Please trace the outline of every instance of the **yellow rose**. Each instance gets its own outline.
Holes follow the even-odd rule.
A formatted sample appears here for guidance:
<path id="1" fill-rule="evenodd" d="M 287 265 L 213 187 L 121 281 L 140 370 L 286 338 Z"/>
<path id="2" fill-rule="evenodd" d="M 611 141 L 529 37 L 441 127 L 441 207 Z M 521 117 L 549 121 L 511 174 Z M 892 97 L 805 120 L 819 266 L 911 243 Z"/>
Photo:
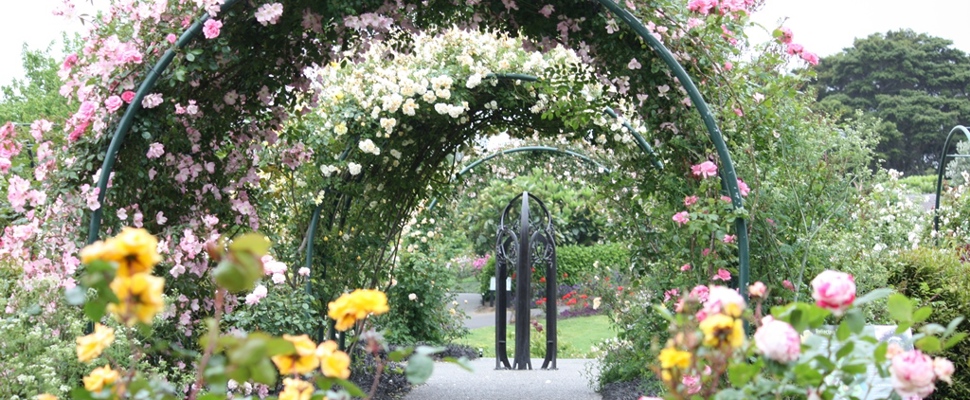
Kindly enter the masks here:
<path id="1" fill-rule="evenodd" d="M 329 340 L 320 344 L 316 350 L 316 355 L 319 359 L 322 373 L 328 377 L 344 379 L 348 379 L 350 375 L 350 357 L 345 352 L 338 350 L 338 345 L 334 340 Z"/>
<path id="2" fill-rule="evenodd" d="M 99 392 L 103 390 L 105 386 L 113 384 L 120 376 L 118 372 L 111 369 L 110 365 L 105 366 L 94 370 L 88 375 L 83 378 L 84 388 L 90 392 Z"/>
<path id="3" fill-rule="evenodd" d="M 314 388 L 311 383 L 296 379 L 286 378 L 283 380 L 284 384 L 284 388 L 280 393 L 278 397 L 279 400 L 308 400 L 311 398 Z"/>
<path id="4" fill-rule="evenodd" d="M 671 347 L 666 347 L 659 354 L 658 358 L 661 363 L 661 368 L 666 369 L 677 368 L 684 369 L 689 368 L 692 356 L 690 352 L 684 351 Z"/>
<path id="5" fill-rule="evenodd" d="M 345 331 L 353 327 L 356 322 L 365 318 L 371 314 L 379 315 L 389 311 L 386 295 L 382 291 L 367 289 L 357 289 L 351 293 L 343 295 L 336 300 L 328 304 L 328 315 L 336 321 L 336 329 L 340 331 Z"/>
<path id="6" fill-rule="evenodd" d="M 81 263 L 88 263 L 95 260 L 101 260 L 115 263 L 118 267 L 117 275 L 122 276 L 132 276 L 139 273 L 149 272 L 162 260 L 157 251 L 158 240 L 144 229 L 125 227 L 118 235 L 103 242 L 96 242 L 81 250 Z"/>
<path id="7" fill-rule="evenodd" d="M 110 286 L 120 301 L 116 304 L 108 304 L 108 311 L 113 313 L 122 321 L 130 326 L 137 321 L 147 324 L 151 323 L 155 315 L 163 310 L 164 302 L 162 297 L 164 286 L 164 279 L 145 273 L 140 273 L 127 277 L 119 274 L 112 282 Z"/>
<path id="8" fill-rule="evenodd" d="M 723 314 L 715 314 L 708 317 L 701 322 L 699 327 L 704 334 L 704 345 L 710 347 L 719 347 L 724 344 L 726 344 L 733 348 L 741 347 L 744 341 L 744 335 L 742 321 Z"/>
<path id="9" fill-rule="evenodd" d="M 88 335 L 76 338 L 76 351 L 79 362 L 87 362 L 101 355 L 104 349 L 108 347 L 112 343 L 115 338 L 114 332 L 112 328 L 104 326 L 96 323 L 94 332 Z"/>
<path id="10" fill-rule="evenodd" d="M 295 348 L 294 352 L 290 354 L 273 356 L 271 359 L 277 367 L 281 375 L 298 374 L 306 374 L 316 369 L 320 361 L 316 354 L 316 344 L 306 335 L 295 336 L 283 334 L 283 338 L 293 344 Z"/>

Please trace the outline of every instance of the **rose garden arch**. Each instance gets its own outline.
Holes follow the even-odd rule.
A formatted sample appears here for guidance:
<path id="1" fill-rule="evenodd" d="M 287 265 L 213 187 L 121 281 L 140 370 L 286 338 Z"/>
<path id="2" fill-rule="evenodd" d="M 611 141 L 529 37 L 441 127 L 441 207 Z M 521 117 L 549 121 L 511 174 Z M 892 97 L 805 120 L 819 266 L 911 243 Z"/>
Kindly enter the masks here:
<path id="1" fill-rule="evenodd" d="M 609 0 L 600 0 L 596 2 L 564 2 L 561 7 L 575 6 L 573 13 L 580 15 L 592 11 L 620 20 L 635 34 L 635 39 L 628 38 L 617 45 L 645 44 L 647 49 L 632 49 L 643 52 L 646 59 L 662 62 L 666 69 L 683 88 L 701 119 L 713 145 L 721 165 L 719 169 L 723 191 L 730 197 L 732 206 L 737 210 L 743 209 L 743 202 L 731 156 L 715 120 L 702 95 L 685 69 L 674 55 L 629 10 Z M 207 13 L 190 25 L 173 44 L 160 57 L 138 86 L 136 95 L 115 128 L 105 152 L 97 185 L 99 203 L 104 204 L 110 190 L 109 181 L 116 160 L 126 141 L 126 136 L 136 122 L 144 99 L 152 93 L 156 84 L 174 61 L 191 58 L 193 40 L 197 38 L 210 17 Z M 333 220 L 341 217 L 338 210 L 350 208 L 351 199 L 341 199 L 331 202 L 321 202 L 311 215 L 302 217 L 310 221 L 305 263 L 312 266 L 314 234 L 321 219 Z M 739 289 L 744 295 L 749 277 L 748 264 L 748 238 L 745 218 L 738 217 L 734 223 L 738 243 Z M 349 10 L 361 13 L 366 11 L 387 10 L 387 5 L 367 3 L 353 10 L 337 2 L 319 4 L 317 9 L 322 15 L 330 11 L 335 19 L 354 16 L 340 13 Z M 250 71 L 244 62 L 235 66 L 241 75 L 262 81 L 245 82 L 249 87 L 282 79 L 268 71 Z M 252 38 L 246 27 L 234 28 L 227 24 L 227 39 L 245 41 L 254 46 L 266 46 L 260 40 Z M 96 240 L 100 234 L 104 207 L 96 209 L 91 217 L 88 238 L 89 243 Z M 408 17 L 419 21 L 437 12 L 435 7 L 420 8 L 417 2 L 402 8 L 411 12 Z M 455 22 L 468 18 L 449 6 L 443 6 L 436 18 L 446 21 Z M 228 0 L 221 6 L 220 15 L 230 15 L 237 8 L 252 7 L 236 0 Z M 299 9 L 314 2 L 295 1 L 284 4 L 285 7 Z M 482 9 L 504 15 L 497 4 L 485 4 Z M 512 29 L 498 21 L 485 19 L 485 23 L 498 25 L 499 29 Z M 639 136 L 637 142 L 644 151 L 649 145 Z M 245 120 L 227 122 L 227 125 L 245 125 Z M 287 49 L 301 49 L 300 44 L 288 44 Z M 529 37 L 529 26 L 521 26 L 525 36 Z M 325 61 L 328 55 L 316 54 L 318 61 Z M 334 39 L 346 46 L 352 45 L 343 41 L 343 36 Z M 354 147 L 350 144 L 344 154 L 350 154 Z M 649 163 L 644 163 L 644 169 L 654 168 Z M 327 208 L 331 214 L 326 216 L 321 215 Z"/>

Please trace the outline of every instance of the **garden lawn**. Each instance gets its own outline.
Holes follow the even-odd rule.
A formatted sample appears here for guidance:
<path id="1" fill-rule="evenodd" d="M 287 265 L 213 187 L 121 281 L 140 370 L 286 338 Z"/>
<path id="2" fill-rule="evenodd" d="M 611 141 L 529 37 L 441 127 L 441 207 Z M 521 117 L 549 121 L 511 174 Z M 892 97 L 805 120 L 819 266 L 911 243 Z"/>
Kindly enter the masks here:
<path id="1" fill-rule="evenodd" d="M 558 321 L 559 358 L 590 358 L 591 347 L 606 339 L 615 338 L 615 332 L 612 331 L 608 317 L 604 315 L 563 319 Z M 459 343 L 483 350 L 483 357 L 495 357 L 495 326 L 472 329 Z M 514 324 L 510 324 L 507 329 L 511 333 L 508 342 L 508 354 L 510 361 L 514 354 L 514 342 L 511 338 L 511 334 L 515 329 Z M 533 328 L 531 340 L 535 341 L 536 335 L 540 335 L 544 338 L 544 333 L 537 334 Z M 545 326 L 544 318 L 539 321 Z"/>

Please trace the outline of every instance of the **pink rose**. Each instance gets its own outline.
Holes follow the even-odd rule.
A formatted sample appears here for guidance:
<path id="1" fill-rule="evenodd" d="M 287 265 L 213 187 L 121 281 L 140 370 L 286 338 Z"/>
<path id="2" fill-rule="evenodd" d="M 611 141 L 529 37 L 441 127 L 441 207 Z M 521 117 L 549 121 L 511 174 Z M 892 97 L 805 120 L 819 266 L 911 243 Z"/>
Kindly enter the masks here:
<path id="1" fill-rule="evenodd" d="M 691 264 L 688 263 L 683 265 L 680 268 L 681 271 L 688 271 L 692 269 L 692 268 Z"/>
<path id="2" fill-rule="evenodd" d="M 723 242 L 727 244 L 734 243 L 736 240 L 736 235 L 725 235 L 722 240 Z"/>
<path id="3" fill-rule="evenodd" d="M 779 28 L 782 34 L 779 38 L 781 42 L 786 44 L 791 43 L 791 42 L 793 38 L 793 33 L 790 28 L 784 27 L 783 28 Z"/>
<path id="4" fill-rule="evenodd" d="M 742 197 L 746 197 L 749 194 L 750 190 L 749 186 L 742 180 L 741 179 L 737 179 L 737 183 L 738 185 L 739 191 Z"/>
<path id="5" fill-rule="evenodd" d="M 856 293 L 856 286 L 854 282 L 854 278 L 850 275 L 842 272 L 827 270 L 815 277 L 811 283 L 813 291 L 812 295 L 818 306 L 828 309 L 838 316 L 842 315 L 847 308 L 853 303 Z"/>
<path id="6" fill-rule="evenodd" d="M 693 375 L 685 374 L 682 379 L 682 383 L 687 390 L 688 394 L 692 395 L 698 393 L 701 389 L 701 381 L 699 376 Z"/>
<path id="7" fill-rule="evenodd" d="M 791 281 L 790 281 L 786 279 L 782 281 L 782 286 L 787 289 L 791 291 L 795 291 L 795 288 Z"/>
<path id="8" fill-rule="evenodd" d="M 708 286 L 703 285 L 699 285 L 693 288 L 689 294 L 689 297 L 696 299 L 700 302 L 706 302 L 708 299 L 710 291 Z"/>
<path id="9" fill-rule="evenodd" d="M 806 51 L 803 51 L 800 55 L 802 59 L 811 65 L 817 65 L 819 62 L 819 57 L 814 53 Z"/>
<path id="10" fill-rule="evenodd" d="M 672 218 L 672 220 L 676 222 L 677 224 L 681 226 L 685 224 L 689 221 L 689 214 L 687 211 L 683 211 L 675 214 Z"/>
<path id="11" fill-rule="evenodd" d="M 754 297 L 762 297 L 767 293 L 767 288 L 765 284 L 760 281 L 758 281 L 753 284 L 749 286 L 748 290 L 749 296 Z"/>
<path id="12" fill-rule="evenodd" d="M 754 333 L 754 339 L 756 347 L 766 358 L 777 361 L 782 363 L 786 363 L 797 360 L 800 354 L 800 348 L 801 342 L 799 334 L 792 326 L 785 322 L 774 319 L 770 316 L 763 318 L 763 325 Z"/>
<path id="13" fill-rule="evenodd" d="M 730 281 L 731 277 L 731 276 L 730 272 L 722 268 L 718 270 L 717 274 L 710 279 L 715 280 Z"/>
<path id="14" fill-rule="evenodd" d="M 934 383 L 935 377 L 933 360 L 918 350 L 910 350 L 893 358 L 890 369 L 892 385 L 901 398 L 907 399 L 914 398 L 922 399 L 930 395 L 935 389 Z"/>
<path id="15" fill-rule="evenodd" d="M 173 33 L 171 33 L 166 36 L 166 41 L 167 41 L 171 44 L 175 44 L 177 40 L 177 36 Z"/>
<path id="16" fill-rule="evenodd" d="M 131 91 L 126 91 L 122 93 L 121 98 L 124 102 L 130 104 L 133 100 L 136 94 L 135 92 Z"/>
<path id="17" fill-rule="evenodd" d="M 707 178 L 712 177 L 717 175 L 717 167 L 712 161 L 706 161 L 700 164 L 692 166 L 691 168 L 693 175 L 697 176 L 701 176 L 703 178 Z"/>
<path id="18" fill-rule="evenodd" d="M 203 30 L 204 37 L 207 39 L 211 39 L 215 38 L 219 36 L 221 27 L 223 26 L 222 22 L 214 19 L 209 19 L 204 23 Z"/>
<path id="19" fill-rule="evenodd" d="M 744 300 L 736 290 L 722 286 L 712 286 L 709 290 L 707 300 L 703 302 L 703 312 L 707 315 L 722 313 L 736 318 L 741 316 L 742 312 L 746 307 Z"/>
<path id="20" fill-rule="evenodd" d="M 698 201 L 698 197 L 696 196 L 688 196 L 684 198 L 684 204 L 687 208 L 688 207 L 694 204 Z"/>
<path id="21" fill-rule="evenodd" d="M 123 105 L 123 101 L 118 95 L 113 95 L 108 98 L 104 101 L 105 106 L 109 113 L 113 113 L 119 109 Z"/>
<path id="22" fill-rule="evenodd" d="M 952 362 L 945 358 L 938 357 L 933 360 L 933 369 L 937 379 L 942 380 L 948 383 L 948 384 L 952 384 L 952 375 L 955 371 L 955 368 Z"/>

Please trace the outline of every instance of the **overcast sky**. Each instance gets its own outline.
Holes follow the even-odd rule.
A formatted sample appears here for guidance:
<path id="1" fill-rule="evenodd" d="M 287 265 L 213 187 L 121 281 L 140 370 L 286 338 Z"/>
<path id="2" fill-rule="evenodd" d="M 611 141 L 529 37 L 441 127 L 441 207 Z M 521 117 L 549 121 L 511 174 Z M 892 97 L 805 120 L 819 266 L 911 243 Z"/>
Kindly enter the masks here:
<path id="1" fill-rule="evenodd" d="M 951 40 L 957 48 L 970 53 L 970 0 L 807 0 L 766 0 L 764 8 L 754 15 L 754 20 L 770 31 L 786 18 L 784 25 L 792 29 L 795 41 L 821 56 L 829 55 L 852 46 L 854 38 L 867 36 L 873 33 L 906 28 Z M 58 40 L 62 31 L 78 32 L 83 29 L 80 23 L 51 15 L 52 11 L 62 0 L 1 0 L 3 4 L 5 18 L 0 28 L 0 84 L 5 84 L 15 77 L 22 77 L 21 48 L 25 42 L 32 48 L 45 48 L 51 41 Z M 76 0 L 79 14 L 92 12 L 91 0 Z M 752 29 L 749 33 L 755 41 L 766 41 L 770 35 L 761 29 Z M 108 0 L 93 0 L 96 5 L 104 6 Z M 60 50 L 59 41 L 54 49 Z"/>

